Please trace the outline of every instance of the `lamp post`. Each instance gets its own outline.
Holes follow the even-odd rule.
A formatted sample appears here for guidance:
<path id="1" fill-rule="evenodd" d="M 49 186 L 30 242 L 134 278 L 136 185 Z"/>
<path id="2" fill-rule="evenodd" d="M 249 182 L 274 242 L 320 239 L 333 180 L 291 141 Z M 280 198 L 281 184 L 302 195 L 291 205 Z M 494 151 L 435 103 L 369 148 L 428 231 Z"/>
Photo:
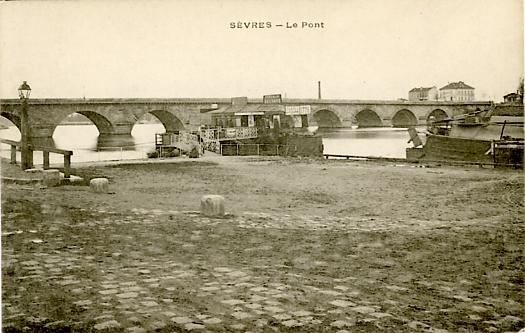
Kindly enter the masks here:
<path id="1" fill-rule="evenodd" d="M 27 81 L 23 81 L 22 85 L 18 89 L 19 96 L 22 101 L 21 126 L 21 166 L 23 170 L 28 169 L 32 167 L 32 156 L 30 156 L 29 142 L 28 135 L 28 100 L 31 92 L 31 88 L 27 83 Z"/>

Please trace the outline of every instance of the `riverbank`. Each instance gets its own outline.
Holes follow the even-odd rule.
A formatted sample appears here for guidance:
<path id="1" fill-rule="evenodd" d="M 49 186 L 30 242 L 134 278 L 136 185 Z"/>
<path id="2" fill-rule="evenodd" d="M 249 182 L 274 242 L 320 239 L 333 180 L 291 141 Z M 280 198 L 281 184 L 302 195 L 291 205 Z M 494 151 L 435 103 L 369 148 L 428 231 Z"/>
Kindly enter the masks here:
<path id="1" fill-rule="evenodd" d="M 141 332 L 155 331 L 314 332 L 376 332 L 421 331 L 428 332 L 517 331 L 523 327 L 522 312 L 523 177 L 520 171 L 453 167 L 421 168 L 403 164 L 333 160 L 232 157 L 158 163 L 94 166 L 74 169 L 73 174 L 84 177 L 108 177 L 112 194 L 95 194 L 85 186 L 63 186 L 45 189 L 3 184 L 2 191 L 3 327 L 56 330 L 60 329 Z M 204 218 L 197 213 L 202 194 L 219 194 L 225 196 L 228 219 Z"/>

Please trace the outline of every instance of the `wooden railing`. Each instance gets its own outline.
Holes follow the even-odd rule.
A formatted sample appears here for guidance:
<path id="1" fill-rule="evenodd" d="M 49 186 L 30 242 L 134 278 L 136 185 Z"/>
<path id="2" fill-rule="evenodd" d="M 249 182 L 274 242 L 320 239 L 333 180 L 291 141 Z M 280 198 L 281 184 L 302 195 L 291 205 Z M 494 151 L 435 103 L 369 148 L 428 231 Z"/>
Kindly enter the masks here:
<path id="1" fill-rule="evenodd" d="M 39 146 L 30 144 L 28 147 L 29 153 L 30 163 L 32 166 L 33 154 L 34 151 L 43 151 L 43 166 L 44 170 L 49 170 L 49 154 L 52 153 L 60 154 L 64 156 L 64 178 L 69 178 L 71 175 L 71 155 L 73 155 L 73 151 L 65 150 L 49 147 Z M 21 146 L 20 142 L 11 140 L 1 139 L 0 142 L 7 144 L 11 146 L 11 163 L 16 165 L 16 148 Z"/>
<path id="2" fill-rule="evenodd" d="M 256 127 L 236 127 L 234 128 L 224 128 L 208 129 L 201 131 L 200 136 L 205 140 L 229 140 L 242 139 L 255 138 L 259 135 Z"/>

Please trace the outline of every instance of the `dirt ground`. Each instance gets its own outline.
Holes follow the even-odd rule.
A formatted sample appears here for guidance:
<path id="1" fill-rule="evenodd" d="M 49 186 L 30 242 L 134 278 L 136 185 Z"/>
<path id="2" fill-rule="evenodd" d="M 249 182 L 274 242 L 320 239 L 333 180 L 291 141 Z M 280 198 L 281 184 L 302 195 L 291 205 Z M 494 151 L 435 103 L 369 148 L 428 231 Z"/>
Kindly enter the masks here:
<path id="1" fill-rule="evenodd" d="M 88 186 L 70 185 L 44 189 L 33 185 L 2 184 L 2 320 L 4 332 L 32 331 L 175 332 L 518 332 L 524 325 L 523 234 L 524 192 L 522 171 L 450 167 L 421 167 L 405 164 L 332 160 L 222 157 L 217 159 L 179 160 L 175 162 L 81 167 L 72 173 L 86 178 L 108 177 L 111 194 L 96 194 Z M 227 214 L 224 218 L 209 218 L 198 214 L 201 197 L 206 194 L 224 195 Z"/>

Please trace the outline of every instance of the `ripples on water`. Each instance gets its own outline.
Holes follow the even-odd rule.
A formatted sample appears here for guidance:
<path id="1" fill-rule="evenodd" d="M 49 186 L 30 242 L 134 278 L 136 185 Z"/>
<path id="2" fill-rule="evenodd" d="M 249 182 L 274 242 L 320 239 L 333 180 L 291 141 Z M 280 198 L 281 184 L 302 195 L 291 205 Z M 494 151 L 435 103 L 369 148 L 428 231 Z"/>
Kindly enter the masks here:
<path id="1" fill-rule="evenodd" d="M 132 136 L 99 136 L 98 131 L 95 125 L 61 125 L 56 128 L 52 139 L 45 140 L 40 144 L 51 145 L 60 149 L 73 150 L 72 163 L 79 162 L 106 160 L 137 159 L 146 158 L 148 152 L 155 150 L 155 134 L 165 132 L 163 124 L 137 124 L 133 127 Z M 317 133 L 323 137 L 324 153 L 345 155 L 405 158 L 405 148 L 410 146 L 407 142 L 409 138 L 406 129 L 380 128 L 367 128 L 365 129 L 319 129 Z M 16 127 L 0 130 L 0 136 L 5 139 L 20 140 L 20 133 Z M 50 154 L 51 163 L 58 163 L 62 161 L 62 155 Z M 2 157 L 10 157 L 9 146 L 2 144 Z M 42 154 L 35 151 L 34 158 L 35 164 L 42 164 Z"/>
<path id="2" fill-rule="evenodd" d="M 320 129 L 317 133 L 323 137 L 324 151 L 325 154 L 335 154 L 362 156 L 406 158 L 406 149 L 412 145 L 407 144 L 409 137 L 406 129 L 392 128 L 364 128 L 362 129 L 346 129 L 332 130 Z"/>

